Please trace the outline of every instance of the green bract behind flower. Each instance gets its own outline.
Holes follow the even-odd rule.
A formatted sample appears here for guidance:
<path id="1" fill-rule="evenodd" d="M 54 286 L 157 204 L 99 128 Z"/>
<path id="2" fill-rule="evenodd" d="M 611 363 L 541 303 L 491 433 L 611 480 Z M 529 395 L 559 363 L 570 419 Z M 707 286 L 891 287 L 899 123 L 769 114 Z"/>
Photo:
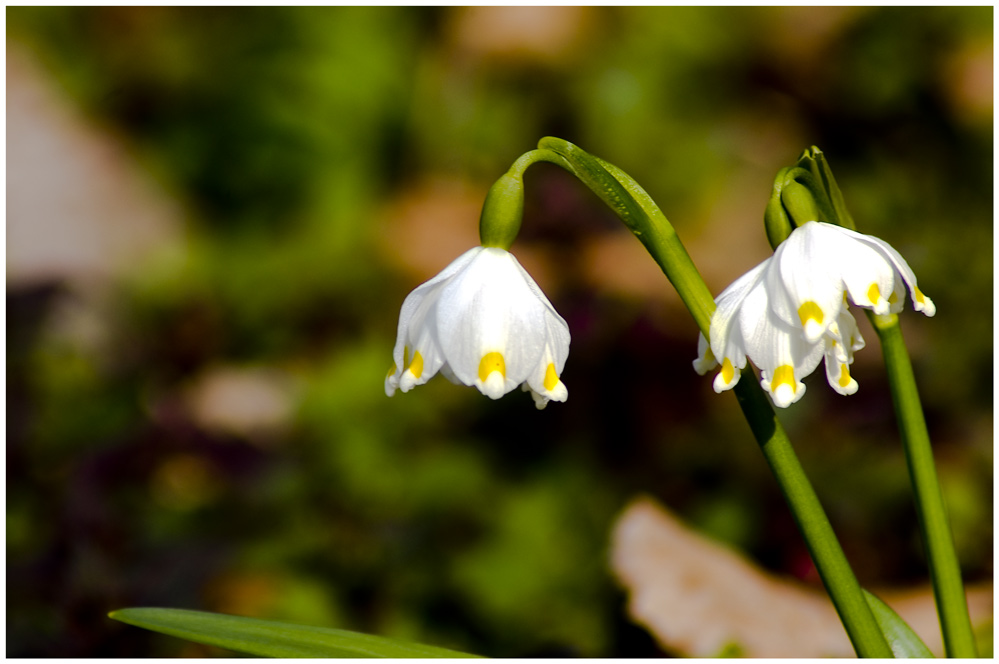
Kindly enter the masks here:
<path id="1" fill-rule="evenodd" d="M 531 393 L 539 410 L 550 402 L 567 400 L 567 388 L 560 379 L 569 351 L 570 335 L 567 325 L 534 281 L 512 254 L 501 248 L 480 246 L 465 252 L 435 277 L 416 288 L 405 300 L 401 311 L 393 364 L 385 380 L 386 394 L 391 397 L 397 388 L 405 392 L 427 381 L 439 371 L 453 382 L 477 387 L 484 395 L 497 399 L 519 386 Z"/>
<path id="2" fill-rule="evenodd" d="M 824 356 L 828 382 L 839 394 L 854 394 L 859 387 L 848 371 L 855 352 L 865 346 L 847 306 L 849 301 L 882 315 L 902 311 L 907 286 L 916 309 L 931 317 L 935 312 L 934 303 L 917 288 L 915 275 L 900 254 L 884 241 L 831 224 L 812 221 L 797 227 L 772 256 L 732 284 L 716 298 L 717 308 L 711 319 L 710 346 L 701 334 L 695 368 L 701 375 L 721 364 L 713 385 L 716 393 L 732 388 L 737 382 L 748 357 L 761 368 L 761 383 L 778 407 L 786 407 L 800 399 L 806 389 L 801 380 L 811 373 Z"/>

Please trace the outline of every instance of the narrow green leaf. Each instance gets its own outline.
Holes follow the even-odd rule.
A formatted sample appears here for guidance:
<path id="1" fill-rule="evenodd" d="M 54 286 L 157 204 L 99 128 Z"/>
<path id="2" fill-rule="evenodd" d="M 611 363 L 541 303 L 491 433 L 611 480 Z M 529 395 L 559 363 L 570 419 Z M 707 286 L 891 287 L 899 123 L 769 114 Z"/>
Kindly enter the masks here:
<path id="1" fill-rule="evenodd" d="M 469 658 L 478 656 L 441 648 L 339 629 L 316 627 L 190 610 L 158 608 L 127 608 L 109 613 L 110 618 L 139 627 L 204 644 L 213 645 L 252 655 L 283 658 L 356 658 L 375 657 L 398 658 Z"/>
<path id="2" fill-rule="evenodd" d="M 863 590 L 867 602 L 893 653 L 896 658 L 933 658 L 934 656 L 920 638 L 902 618 L 884 602 L 866 590 Z"/>

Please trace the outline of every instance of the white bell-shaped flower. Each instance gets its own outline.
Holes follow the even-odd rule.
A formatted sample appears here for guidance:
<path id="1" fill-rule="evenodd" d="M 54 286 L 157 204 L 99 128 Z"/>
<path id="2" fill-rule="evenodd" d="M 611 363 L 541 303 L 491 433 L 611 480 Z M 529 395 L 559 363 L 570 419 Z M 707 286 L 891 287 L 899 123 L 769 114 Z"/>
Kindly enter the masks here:
<path id="1" fill-rule="evenodd" d="M 538 409 L 544 408 L 550 400 L 566 401 L 567 389 L 560 377 L 568 355 L 570 336 L 567 325 L 534 281 L 512 254 L 500 248 L 479 246 L 464 253 L 433 278 L 418 287 L 405 299 L 401 311 L 392 366 L 385 380 L 386 394 L 391 397 L 397 388 L 405 392 L 428 381 L 438 371 L 454 382 L 476 387 L 485 395 L 497 399 L 519 386 L 531 392 Z"/>
<path id="2" fill-rule="evenodd" d="M 855 352 L 865 347 L 855 320 L 848 309 L 848 301 L 881 314 L 901 311 L 907 286 L 916 309 L 931 317 L 935 312 L 934 303 L 917 288 L 915 275 L 898 252 L 882 240 L 826 223 L 809 222 L 794 230 L 769 258 L 726 288 L 716 299 L 717 308 L 710 323 L 710 346 L 701 334 L 694 369 L 702 375 L 721 364 L 713 383 L 716 393 L 735 387 L 748 356 L 761 370 L 761 383 L 778 407 L 786 407 L 800 399 L 806 388 L 801 381 L 825 359 L 827 381 L 838 393 L 846 395 L 855 393 L 859 386 L 848 370 Z"/>
<path id="3" fill-rule="evenodd" d="M 877 314 L 897 313 L 902 310 L 907 286 L 913 301 L 914 309 L 930 316 L 935 315 L 935 305 L 918 289 L 915 275 L 901 255 L 886 242 L 836 225 L 812 221 L 796 229 L 775 250 L 772 266 L 768 273 L 768 287 L 774 312 L 785 322 L 803 327 L 806 338 L 811 344 L 818 341 L 847 305 L 846 295 L 857 306 L 871 309 Z"/>

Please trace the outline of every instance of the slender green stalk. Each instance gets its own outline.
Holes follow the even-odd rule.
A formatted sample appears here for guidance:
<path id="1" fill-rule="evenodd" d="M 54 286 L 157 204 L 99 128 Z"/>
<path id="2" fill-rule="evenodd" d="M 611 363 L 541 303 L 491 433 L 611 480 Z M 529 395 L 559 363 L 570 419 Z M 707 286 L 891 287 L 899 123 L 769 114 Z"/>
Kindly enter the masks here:
<path id="1" fill-rule="evenodd" d="M 796 456 L 792 446 L 758 380 L 755 371 L 747 366 L 734 390 L 741 408 L 789 506 L 822 580 L 858 655 L 862 657 L 892 657 L 892 653 L 874 617 L 817 496 Z"/>
<path id="2" fill-rule="evenodd" d="M 897 315 L 878 316 L 869 312 L 869 317 L 880 339 L 893 400 L 912 486 L 947 655 L 951 657 L 978 657 L 970 619 L 960 569 L 936 471 L 930 441 L 910 360 L 902 335 Z"/>
<path id="3" fill-rule="evenodd" d="M 857 653 L 864 657 L 892 657 L 892 653 L 879 627 L 816 495 L 795 454 L 788 438 L 752 370 L 747 368 L 735 391 L 741 407 L 801 531 L 821 577 Z M 560 139 L 548 137 L 539 141 L 539 149 L 525 154 L 511 168 L 509 175 L 519 178 L 532 163 L 544 161 L 556 164 L 575 175 L 616 212 L 647 249 L 674 286 L 704 335 L 709 336 L 710 321 L 715 305 L 710 292 L 669 222 L 648 194 L 631 178 L 618 168 L 591 155 L 574 145 Z"/>

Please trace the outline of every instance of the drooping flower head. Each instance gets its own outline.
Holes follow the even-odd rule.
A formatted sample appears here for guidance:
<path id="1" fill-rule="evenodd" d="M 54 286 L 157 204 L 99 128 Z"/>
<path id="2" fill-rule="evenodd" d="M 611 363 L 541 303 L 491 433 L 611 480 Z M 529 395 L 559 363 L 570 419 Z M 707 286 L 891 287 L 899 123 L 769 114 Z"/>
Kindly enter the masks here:
<path id="1" fill-rule="evenodd" d="M 416 288 L 403 302 L 393 356 L 394 362 L 385 381 L 386 394 L 391 397 L 397 388 L 405 392 L 428 381 L 438 371 L 454 382 L 476 387 L 485 395 L 497 399 L 519 386 L 531 393 L 538 408 L 544 408 L 550 400 L 566 401 L 567 389 L 560 378 L 568 353 L 570 337 L 567 325 L 534 281 L 512 254 L 502 248 L 478 246 L 464 253 L 433 278 Z"/>
<path id="2" fill-rule="evenodd" d="M 855 352 L 865 347 L 848 303 L 882 314 L 901 312 L 908 289 L 915 309 L 933 317 L 936 306 L 917 287 L 915 275 L 900 254 L 884 241 L 831 224 L 812 221 L 797 227 L 767 260 L 735 281 L 716 298 L 717 308 L 711 320 L 710 345 L 701 334 L 695 368 L 701 375 L 721 364 L 713 385 L 717 393 L 735 386 L 748 356 L 761 370 L 761 385 L 771 394 L 775 404 L 783 408 L 800 399 L 806 388 L 801 381 L 825 359 L 827 379 L 835 391 L 845 395 L 856 392 L 859 386 L 848 370 Z"/>

